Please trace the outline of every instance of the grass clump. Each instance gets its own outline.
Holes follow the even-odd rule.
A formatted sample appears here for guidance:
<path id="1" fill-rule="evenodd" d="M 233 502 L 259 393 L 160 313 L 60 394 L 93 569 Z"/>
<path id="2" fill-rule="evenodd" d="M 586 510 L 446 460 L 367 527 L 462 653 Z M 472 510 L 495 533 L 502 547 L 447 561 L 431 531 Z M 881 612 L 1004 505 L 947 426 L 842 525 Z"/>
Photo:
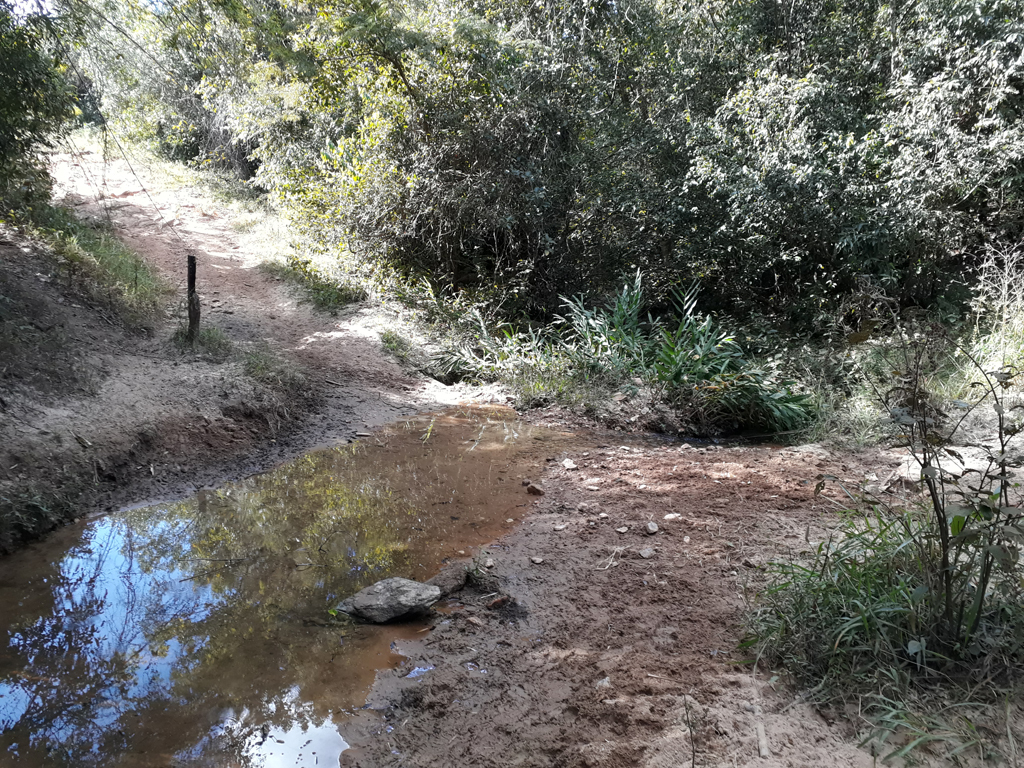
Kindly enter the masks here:
<path id="1" fill-rule="evenodd" d="M 222 362 L 230 358 L 233 352 L 233 344 L 223 330 L 213 326 L 205 326 L 199 329 L 194 340 L 189 341 L 186 327 L 181 326 L 176 329 L 171 338 L 172 344 L 181 352 L 191 351 L 209 360 L 216 362 Z"/>
<path id="2" fill-rule="evenodd" d="M 302 289 L 307 300 L 320 311 L 336 314 L 342 308 L 365 299 L 367 294 L 364 288 L 350 281 L 336 279 L 327 274 L 310 259 L 292 256 L 285 263 L 277 262 L 265 262 L 260 266 L 268 273 L 297 285 Z"/>
<path id="3" fill-rule="evenodd" d="M 643 389 L 653 402 L 664 403 L 682 413 L 697 432 L 750 428 L 784 431 L 800 428 L 810 417 L 810 399 L 789 379 L 779 375 L 773 367 L 756 365 L 745 356 L 736 339 L 711 318 L 696 311 L 696 289 L 676 296 L 675 313 L 665 318 L 645 313 L 642 276 L 639 272 L 606 307 L 587 305 L 582 298 L 563 298 L 564 313 L 548 329 L 517 331 L 507 324 L 491 332 L 478 312 L 469 313 L 476 326 L 468 341 L 447 350 L 435 361 L 442 375 L 449 379 L 470 376 L 504 381 L 531 404 L 547 399 L 568 402 L 588 399 L 588 394 L 628 390 L 635 394 Z"/>
<path id="4" fill-rule="evenodd" d="M 380 336 L 382 347 L 388 352 L 402 362 L 407 362 L 413 350 L 412 345 L 406 338 L 394 330 L 389 329 L 382 332 Z"/>
<path id="5" fill-rule="evenodd" d="M 306 379 L 296 368 L 283 360 L 267 346 L 253 348 L 246 351 L 241 355 L 242 367 L 245 374 L 251 378 L 276 390 L 287 392 L 298 392 L 306 385 Z"/>
<path id="6" fill-rule="evenodd" d="M 129 326 L 148 328 L 154 325 L 162 312 L 163 304 L 172 293 L 171 289 L 139 254 L 120 241 L 107 223 L 82 221 L 65 208 L 49 207 L 34 212 L 31 221 L 19 221 L 30 236 L 48 246 L 56 258 L 59 274 L 69 287 L 81 290 L 93 299 L 109 304 Z"/>

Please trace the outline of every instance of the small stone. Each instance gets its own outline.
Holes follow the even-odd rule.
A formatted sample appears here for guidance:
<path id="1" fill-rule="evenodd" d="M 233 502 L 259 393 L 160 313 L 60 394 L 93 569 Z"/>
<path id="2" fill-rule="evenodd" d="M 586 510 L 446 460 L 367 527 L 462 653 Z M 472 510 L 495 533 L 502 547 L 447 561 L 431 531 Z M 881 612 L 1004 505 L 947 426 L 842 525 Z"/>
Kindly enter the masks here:
<path id="1" fill-rule="evenodd" d="M 563 524 L 562 525 L 558 525 L 554 526 L 554 530 L 557 531 L 561 531 L 565 530 L 567 526 Z"/>
<path id="2" fill-rule="evenodd" d="M 483 621 L 475 616 L 471 616 L 466 619 L 470 623 L 477 626 L 483 626 Z"/>
<path id="3" fill-rule="evenodd" d="M 531 485 L 531 480 L 527 479 L 523 479 L 522 484 L 523 486 L 527 486 Z"/>
<path id="4" fill-rule="evenodd" d="M 651 558 L 655 551 L 651 548 L 645 548 L 641 550 L 640 549 L 639 554 L 642 558 L 647 559 Z"/>
<path id="5" fill-rule="evenodd" d="M 544 558 L 540 557 L 531 557 L 530 559 L 533 564 L 537 564 L 538 565 L 543 563 L 544 562 Z"/>
<path id="6" fill-rule="evenodd" d="M 648 535 L 652 535 L 656 534 L 659 530 L 658 525 L 652 521 L 651 521 L 646 524 L 645 530 Z"/>
<path id="7" fill-rule="evenodd" d="M 669 513 L 664 516 L 664 520 L 675 520 L 680 519 L 681 515 L 677 513 Z"/>
<path id="8" fill-rule="evenodd" d="M 562 466 L 567 470 L 572 470 L 577 469 L 577 465 L 571 458 L 567 458 L 562 462 Z"/>
<path id="9" fill-rule="evenodd" d="M 685 543 L 689 543 L 690 541 L 690 537 L 688 536 L 684 536 L 683 538 L 683 542 Z"/>
<path id="10" fill-rule="evenodd" d="M 506 518 L 506 523 L 513 523 L 514 521 L 514 519 L 512 518 L 508 518 L 507 520 Z"/>
<path id="11" fill-rule="evenodd" d="M 619 528 L 615 529 L 617 533 L 623 534 L 625 533 L 629 530 L 628 526 L 624 526 Z"/>
<path id="12" fill-rule="evenodd" d="M 612 686 L 610 679 L 610 677 L 606 677 L 599 680 L 595 683 L 595 688 L 599 689 L 606 688 L 611 688 Z"/>
<path id="13" fill-rule="evenodd" d="M 610 516 L 606 513 L 602 513 L 604 512 L 600 513 L 599 512 L 598 517 L 601 519 L 605 519 L 609 517 Z"/>
<path id="14" fill-rule="evenodd" d="M 492 558 L 488 558 L 484 563 L 484 567 L 490 569 L 488 568 L 493 568 L 495 564 L 495 562 Z"/>
<path id="15" fill-rule="evenodd" d="M 538 496 L 542 496 L 546 493 L 544 490 L 535 484 L 531 483 L 527 487 L 526 489 L 529 494 Z"/>
<path id="16" fill-rule="evenodd" d="M 591 485 L 587 486 L 586 485 L 586 490 L 593 491 L 597 491 L 600 489 L 596 486 Z"/>
<path id="17" fill-rule="evenodd" d="M 577 505 L 577 510 L 582 513 L 585 513 L 590 507 L 589 503 L 584 502 Z"/>
<path id="18" fill-rule="evenodd" d="M 371 433 L 367 432 L 356 432 L 355 435 L 357 437 L 368 437 L 372 436 Z"/>

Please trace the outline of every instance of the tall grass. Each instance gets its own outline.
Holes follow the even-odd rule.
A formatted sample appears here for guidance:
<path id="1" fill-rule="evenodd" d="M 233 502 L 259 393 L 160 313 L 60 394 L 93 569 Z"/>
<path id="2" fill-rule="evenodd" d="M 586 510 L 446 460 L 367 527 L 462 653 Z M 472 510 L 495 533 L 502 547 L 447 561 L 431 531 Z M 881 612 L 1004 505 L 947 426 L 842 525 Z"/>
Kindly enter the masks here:
<path id="1" fill-rule="evenodd" d="M 861 711 L 880 718 L 882 735 L 900 728 L 920 731 L 888 757 L 902 757 L 921 744 L 945 740 L 954 754 L 974 738 L 971 733 L 919 715 L 924 699 L 969 700 L 991 704 L 1019 684 L 1024 664 L 1024 494 L 1016 475 L 1024 461 L 1017 439 L 1024 425 L 1021 369 L 1007 360 L 1019 360 L 1019 286 L 1011 284 L 1006 259 L 989 267 L 990 315 L 968 343 L 933 322 L 906 326 L 899 320 L 878 354 L 867 357 L 860 369 L 895 445 L 906 449 L 915 469 L 911 484 L 920 491 L 898 502 L 887 496 L 863 494 L 869 514 L 854 514 L 809 556 L 777 563 L 770 568 L 770 582 L 750 616 L 750 646 L 757 657 L 785 668 L 821 702 L 830 704 L 856 702 Z"/>
<path id="2" fill-rule="evenodd" d="M 112 228 L 102 223 L 82 221 L 67 209 L 53 207 L 35 212 L 31 221 L 20 221 L 34 238 L 46 244 L 56 257 L 59 273 L 69 288 L 81 290 L 95 300 L 110 305 L 127 324 L 137 327 L 151 327 L 156 323 L 172 293 L 171 289 L 139 254 L 119 240 Z"/>
<path id="3" fill-rule="evenodd" d="M 974 305 L 975 326 L 971 347 L 974 356 L 987 368 L 1000 368 L 1006 366 L 1017 368 L 1024 366 L 1024 247 L 1019 246 L 1011 248 L 988 248 L 978 272 Z"/>
<path id="4" fill-rule="evenodd" d="M 644 312 L 643 278 L 639 271 L 606 306 L 590 306 L 581 297 L 563 297 L 564 311 L 549 328 L 517 330 L 506 324 L 491 331 L 477 310 L 468 315 L 474 327 L 468 341 L 447 350 L 437 360 L 441 373 L 451 378 L 472 376 L 506 381 L 534 402 L 546 398 L 572 402 L 582 388 L 647 390 L 655 401 L 663 402 L 682 412 L 700 430 L 759 428 L 777 431 L 795 430 L 809 419 L 809 398 L 796 390 L 796 383 L 746 359 L 736 340 L 710 317 L 696 311 L 697 289 L 676 296 L 676 312 L 669 317 L 656 317 Z"/>

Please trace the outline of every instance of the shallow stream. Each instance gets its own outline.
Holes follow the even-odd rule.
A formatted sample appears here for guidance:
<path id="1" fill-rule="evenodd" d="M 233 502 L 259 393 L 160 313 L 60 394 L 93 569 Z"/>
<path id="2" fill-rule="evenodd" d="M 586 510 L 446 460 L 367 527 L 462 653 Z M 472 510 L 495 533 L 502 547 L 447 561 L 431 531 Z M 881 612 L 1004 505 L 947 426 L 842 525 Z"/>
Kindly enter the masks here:
<path id="1" fill-rule="evenodd" d="M 501 409 L 461 409 L 399 422 L 357 443 L 311 452 L 274 470 L 178 501 L 130 509 L 72 525 L 0 562 L 0 765 L 36 766 L 335 766 L 346 745 L 337 727 L 349 711 L 362 705 L 377 669 L 397 665 L 402 659 L 390 651 L 393 640 L 421 636 L 422 625 L 365 626 L 337 619 L 330 611 L 341 599 L 386 576 L 428 579 L 447 559 L 465 557 L 514 526 L 532 500 L 521 484 L 571 436 L 519 423 L 513 412 Z"/>

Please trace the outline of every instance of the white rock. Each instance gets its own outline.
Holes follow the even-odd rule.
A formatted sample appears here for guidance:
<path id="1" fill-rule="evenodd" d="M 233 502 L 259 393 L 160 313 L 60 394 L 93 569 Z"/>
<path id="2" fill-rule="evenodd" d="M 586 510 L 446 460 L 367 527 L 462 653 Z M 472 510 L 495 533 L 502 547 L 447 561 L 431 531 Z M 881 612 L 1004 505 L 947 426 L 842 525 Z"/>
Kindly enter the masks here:
<path id="1" fill-rule="evenodd" d="M 658 525 L 652 521 L 651 521 L 646 524 L 645 530 L 648 535 L 653 535 L 657 533 L 659 529 Z"/>

